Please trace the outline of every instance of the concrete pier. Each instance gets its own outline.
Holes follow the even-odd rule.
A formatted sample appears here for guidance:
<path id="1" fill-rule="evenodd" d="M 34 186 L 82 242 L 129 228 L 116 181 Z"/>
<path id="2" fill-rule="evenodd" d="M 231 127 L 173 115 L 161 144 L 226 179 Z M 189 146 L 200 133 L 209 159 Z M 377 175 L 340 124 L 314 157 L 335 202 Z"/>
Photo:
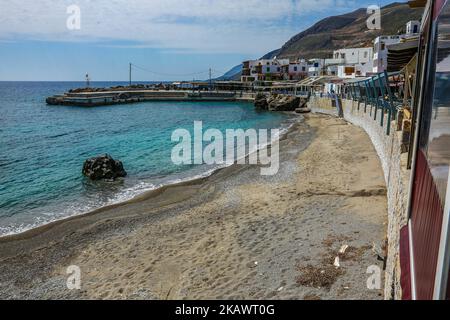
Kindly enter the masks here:
<path id="1" fill-rule="evenodd" d="M 224 91 L 197 91 L 153 90 L 123 90 L 119 91 L 115 90 L 104 90 L 92 92 L 78 92 L 74 93 L 70 92 L 60 95 L 51 96 L 46 99 L 47 104 L 54 105 L 88 106 L 87 107 L 134 103 L 148 101 L 240 101 L 253 102 L 255 97 L 254 93 Z"/>

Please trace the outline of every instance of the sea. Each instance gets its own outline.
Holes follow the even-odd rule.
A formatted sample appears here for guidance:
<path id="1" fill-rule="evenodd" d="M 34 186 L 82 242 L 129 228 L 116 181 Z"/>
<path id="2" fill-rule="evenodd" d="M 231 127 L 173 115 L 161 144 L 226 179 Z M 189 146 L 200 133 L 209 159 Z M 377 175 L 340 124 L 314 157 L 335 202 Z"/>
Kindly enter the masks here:
<path id="1" fill-rule="evenodd" d="M 218 166 L 198 165 L 175 165 L 171 158 L 172 148 L 178 143 L 170 140 L 175 129 L 186 129 L 193 133 L 194 121 L 202 121 L 204 130 L 211 128 L 220 129 L 224 134 L 226 129 L 287 129 L 292 123 L 292 118 L 287 114 L 257 111 L 251 103 L 235 102 L 144 102 L 132 104 L 95 107 L 51 106 L 46 104 L 45 97 L 66 92 L 70 89 L 85 87 L 85 82 L 0 82 L 0 236 L 15 234 L 58 220 L 85 213 L 104 206 L 129 200 L 142 193 L 162 186 L 207 176 L 216 170 Z M 112 182 L 93 182 L 82 175 L 82 167 L 85 159 L 106 153 L 123 162 L 128 177 Z M 92 82 L 91 87 L 107 87 L 128 84 L 124 82 Z"/>

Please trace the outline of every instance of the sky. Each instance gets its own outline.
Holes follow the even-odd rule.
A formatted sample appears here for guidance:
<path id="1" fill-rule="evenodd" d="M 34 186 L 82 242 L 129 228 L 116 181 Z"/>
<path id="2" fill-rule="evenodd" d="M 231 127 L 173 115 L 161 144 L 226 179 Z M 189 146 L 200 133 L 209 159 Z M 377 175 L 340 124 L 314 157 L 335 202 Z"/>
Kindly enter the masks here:
<path id="1" fill-rule="evenodd" d="M 258 58 L 270 51 L 280 47 L 293 36 L 326 17 L 345 13 L 372 5 L 384 6 L 394 0 L 191 0 L 0 0 L 0 81 L 83 81 L 87 72 L 93 81 L 127 81 L 129 76 L 129 63 L 136 65 L 132 70 L 132 81 L 143 81 L 207 79 L 209 67 L 213 76 L 219 76 L 244 60 Z"/>

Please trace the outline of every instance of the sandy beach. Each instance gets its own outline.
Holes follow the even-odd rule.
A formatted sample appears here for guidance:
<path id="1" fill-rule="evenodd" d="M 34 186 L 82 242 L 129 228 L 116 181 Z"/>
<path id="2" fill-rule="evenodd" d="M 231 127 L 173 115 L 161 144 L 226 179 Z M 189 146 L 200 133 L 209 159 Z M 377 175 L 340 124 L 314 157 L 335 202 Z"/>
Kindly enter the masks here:
<path id="1" fill-rule="evenodd" d="M 312 114 L 294 126 L 280 144 L 280 172 L 274 176 L 264 177 L 257 166 L 234 166 L 221 170 L 207 178 L 166 188 L 145 194 L 131 201 L 52 224 L 15 236 L 0 239 L 0 298 L 27 299 L 382 299 L 383 290 L 369 290 L 366 285 L 368 266 L 384 266 L 372 248 L 383 243 L 386 236 L 387 210 L 386 188 L 380 163 L 372 144 L 364 131 L 339 119 L 324 115 Z M 72 265 L 79 266 L 81 271 L 81 290 L 68 290 L 66 269 Z M 340 268 L 332 266 L 340 248 L 345 245 L 349 246 L 340 257 Z"/>

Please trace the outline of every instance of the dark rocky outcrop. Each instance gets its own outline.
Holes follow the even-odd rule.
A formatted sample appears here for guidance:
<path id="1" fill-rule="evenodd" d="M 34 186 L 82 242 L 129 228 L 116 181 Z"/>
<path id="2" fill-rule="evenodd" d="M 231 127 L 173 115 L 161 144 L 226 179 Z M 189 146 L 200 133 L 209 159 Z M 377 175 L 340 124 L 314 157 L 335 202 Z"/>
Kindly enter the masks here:
<path id="1" fill-rule="evenodd" d="M 120 177 L 125 177 L 127 174 L 123 167 L 122 161 L 114 160 L 110 155 L 106 154 L 98 157 L 91 158 L 85 161 L 82 172 L 84 175 L 92 180 L 114 180 Z"/>
<path id="2" fill-rule="evenodd" d="M 262 94 L 258 94 L 255 98 L 255 100 L 254 104 L 257 109 L 266 110 L 268 110 L 268 104 L 266 95 Z"/>
<path id="3" fill-rule="evenodd" d="M 263 94 L 258 94 L 255 99 L 255 107 L 262 110 L 275 111 L 295 111 L 299 109 L 303 110 L 307 109 L 307 100 L 302 98 L 291 95 L 281 94 L 273 94 L 267 97 Z"/>
<path id="4" fill-rule="evenodd" d="M 268 100 L 269 108 L 268 106 L 269 111 L 295 111 L 299 106 L 300 102 L 300 98 L 295 96 L 287 95 L 283 95 L 279 94 L 281 95 L 272 95 Z"/>
<path id="5" fill-rule="evenodd" d="M 311 111 L 311 109 L 306 107 L 307 108 L 297 108 L 295 111 L 296 113 L 301 114 L 310 113 Z"/>
<path id="6" fill-rule="evenodd" d="M 310 113 L 311 111 L 310 107 L 309 109 L 307 104 L 308 100 L 306 99 L 301 99 L 300 103 L 299 108 L 296 109 L 295 112 L 301 114 Z"/>

